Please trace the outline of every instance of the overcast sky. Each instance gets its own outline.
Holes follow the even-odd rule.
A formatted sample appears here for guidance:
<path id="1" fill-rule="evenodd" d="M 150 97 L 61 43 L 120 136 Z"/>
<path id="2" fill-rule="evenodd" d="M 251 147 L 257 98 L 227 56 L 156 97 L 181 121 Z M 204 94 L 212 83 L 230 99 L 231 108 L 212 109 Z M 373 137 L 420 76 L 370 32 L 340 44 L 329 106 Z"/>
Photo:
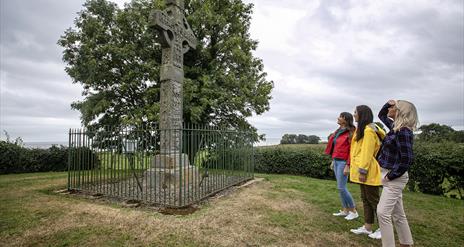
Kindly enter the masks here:
<path id="1" fill-rule="evenodd" d="M 457 129 L 464 129 L 464 0 L 436 1 L 400 1 L 326 0 L 322 1 L 302 0 L 244 0 L 255 5 L 250 32 L 252 38 L 260 42 L 255 55 L 263 59 L 268 78 L 274 81 L 270 111 L 250 119 L 260 132 L 266 134 L 270 143 L 277 142 L 284 133 L 314 134 L 324 138 L 337 127 L 336 119 L 341 111 L 353 112 L 355 105 L 365 104 L 371 106 L 375 114 L 388 99 L 404 99 L 413 102 L 417 107 L 421 124 L 435 122 L 449 125 Z M 50 142 L 66 142 L 68 129 L 80 126 L 79 113 L 70 109 L 71 102 L 81 99 L 81 86 L 74 84 L 64 71 L 65 66 L 61 59 L 62 48 L 55 44 L 66 28 L 71 27 L 78 11 L 82 8 L 83 0 L 0 0 L 0 130 L 5 130 L 14 138 L 20 136 L 27 142 L 43 141 Z"/>

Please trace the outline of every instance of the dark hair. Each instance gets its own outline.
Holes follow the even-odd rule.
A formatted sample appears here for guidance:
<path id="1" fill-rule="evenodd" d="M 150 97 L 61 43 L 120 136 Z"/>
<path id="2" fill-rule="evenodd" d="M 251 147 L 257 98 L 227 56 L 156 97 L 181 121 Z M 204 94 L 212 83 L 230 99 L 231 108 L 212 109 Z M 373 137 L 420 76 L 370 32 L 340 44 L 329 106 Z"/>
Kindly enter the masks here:
<path id="1" fill-rule="evenodd" d="M 358 124 L 356 132 L 356 141 L 358 141 L 363 138 L 364 134 L 364 129 L 365 129 L 367 125 L 371 124 L 373 121 L 373 115 L 372 111 L 368 106 L 364 105 L 360 105 L 356 107 L 356 111 L 358 116 Z"/>
<path id="2" fill-rule="evenodd" d="M 340 115 L 346 122 L 346 126 L 350 133 L 351 136 L 354 131 L 355 129 L 355 127 L 353 123 L 353 115 L 351 113 L 345 112 L 341 112 Z"/>

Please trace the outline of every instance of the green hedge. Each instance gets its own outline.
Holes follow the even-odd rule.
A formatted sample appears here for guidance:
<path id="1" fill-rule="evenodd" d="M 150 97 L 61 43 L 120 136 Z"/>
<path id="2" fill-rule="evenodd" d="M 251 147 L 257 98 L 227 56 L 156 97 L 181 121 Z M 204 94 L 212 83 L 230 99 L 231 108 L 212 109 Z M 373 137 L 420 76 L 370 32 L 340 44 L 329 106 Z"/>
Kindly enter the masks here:
<path id="1" fill-rule="evenodd" d="M 457 192 L 455 195 L 462 198 L 462 193 L 464 189 L 464 144 L 454 143 L 455 142 L 432 143 L 418 142 L 414 144 L 415 159 L 410 171 L 410 177 L 409 188 L 412 190 L 418 190 L 425 193 L 440 195 L 452 192 Z"/>
<path id="2" fill-rule="evenodd" d="M 17 173 L 37 172 L 60 171 L 66 171 L 68 162 L 68 148 L 63 146 L 59 147 L 55 146 L 47 149 L 33 149 L 25 148 L 15 144 L 3 141 L 0 141 L 0 174 Z M 97 166 L 100 164 L 97 155 L 87 148 L 80 148 L 78 149 L 73 149 L 73 153 L 86 154 L 82 157 L 90 157 L 95 160 L 94 165 Z"/>
<path id="3" fill-rule="evenodd" d="M 29 156 L 29 150 L 25 151 L 26 149 L 12 143 L 9 143 L 4 141 L 0 141 L 0 174 L 13 173 L 18 173 L 23 171 L 25 164 L 32 164 L 31 154 Z"/>
<path id="4" fill-rule="evenodd" d="M 416 142 L 414 146 L 415 157 L 414 162 L 409 172 L 410 176 L 410 180 L 408 186 L 410 190 L 417 190 L 425 193 L 441 195 L 448 194 L 453 191 L 456 197 L 462 198 L 462 192 L 464 192 L 464 145 L 450 142 L 446 143 L 430 143 Z M 256 148 L 255 153 L 255 171 L 261 173 L 269 173 L 301 175 L 317 178 L 334 179 L 333 174 L 329 167 L 331 161 L 329 157 L 323 153 L 324 148 L 323 145 L 276 145 L 278 146 L 262 147 Z"/>
<path id="5" fill-rule="evenodd" d="M 321 149 L 308 146 L 309 147 L 296 146 L 293 148 L 286 146 L 281 147 L 280 145 L 273 147 L 257 148 L 255 152 L 255 172 L 264 173 L 290 174 L 295 175 L 301 175 L 318 178 L 331 178 L 332 174 L 329 169 L 329 165 L 331 161 L 328 156 L 323 154 Z"/>

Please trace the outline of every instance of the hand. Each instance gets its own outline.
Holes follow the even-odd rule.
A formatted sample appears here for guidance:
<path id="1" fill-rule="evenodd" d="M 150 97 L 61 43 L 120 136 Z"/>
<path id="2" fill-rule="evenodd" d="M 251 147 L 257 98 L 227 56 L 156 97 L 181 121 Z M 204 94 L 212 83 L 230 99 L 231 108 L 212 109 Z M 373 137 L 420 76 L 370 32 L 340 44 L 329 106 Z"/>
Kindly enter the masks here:
<path id="1" fill-rule="evenodd" d="M 334 162 L 332 161 L 329 167 L 331 171 L 332 170 L 333 172 L 334 168 Z"/>
<path id="2" fill-rule="evenodd" d="M 359 177 L 360 182 L 366 182 L 367 178 L 366 179 L 366 174 L 360 174 Z"/>
<path id="3" fill-rule="evenodd" d="M 348 165 L 345 165 L 343 173 L 345 177 L 346 176 L 349 174 L 350 168 Z"/>
<path id="4" fill-rule="evenodd" d="M 382 184 L 386 183 L 386 182 L 390 181 L 387 176 L 384 176 L 382 179 Z"/>
<path id="5" fill-rule="evenodd" d="M 394 100 L 389 100 L 387 103 L 392 106 L 396 104 L 396 101 Z"/>

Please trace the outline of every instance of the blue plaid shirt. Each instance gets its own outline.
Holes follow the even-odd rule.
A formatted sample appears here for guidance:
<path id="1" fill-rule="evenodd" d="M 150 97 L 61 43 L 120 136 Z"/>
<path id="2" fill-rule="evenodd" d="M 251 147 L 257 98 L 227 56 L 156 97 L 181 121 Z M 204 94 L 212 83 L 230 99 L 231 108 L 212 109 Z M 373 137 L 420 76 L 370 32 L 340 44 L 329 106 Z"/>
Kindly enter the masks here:
<path id="1" fill-rule="evenodd" d="M 381 167 L 390 170 L 386 175 L 389 180 L 392 180 L 401 176 L 409 169 L 413 161 L 413 132 L 408 128 L 402 128 L 396 132 L 393 131 L 393 122 L 387 115 L 390 104 L 386 103 L 379 112 L 378 117 L 390 130 L 383 140 L 380 152 L 379 151 L 378 161 Z"/>

